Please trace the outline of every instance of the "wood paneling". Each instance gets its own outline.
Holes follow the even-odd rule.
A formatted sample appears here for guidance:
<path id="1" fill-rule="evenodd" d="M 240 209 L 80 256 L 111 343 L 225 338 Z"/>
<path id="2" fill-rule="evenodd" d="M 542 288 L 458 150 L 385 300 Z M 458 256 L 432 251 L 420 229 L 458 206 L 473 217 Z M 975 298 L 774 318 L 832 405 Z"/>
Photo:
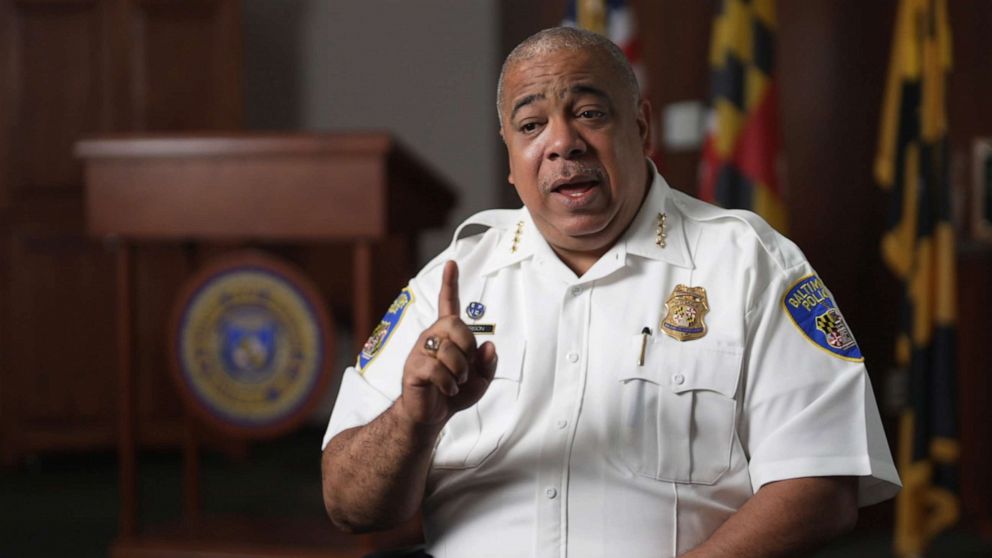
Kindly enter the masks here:
<path id="1" fill-rule="evenodd" d="M 992 376 L 989 372 L 992 361 L 992 329 L 985 327 L 992 317 L 992 250 L 987 246 L 973 244 L 965 247 L 959 260 L 959 325 L 959 378 L 961 449 L 961 495 L 963 516 L 968 523 L 976 526 L 985 537 L 992 537 L 992 480 L 987 473 L 992 467 L 992 413 L 989 408 L 992 401 Z"/>
<path id="2" fill-rule="evenodd" d="M 139 121 L 141 129 L 162 130 L 230 129 L 239 127 L 241 122 L 240 37 L 240 3 L 223 0 L 202 0 L 198 2 L 178 2 L 166 0 L 145 0 L 132 4 L 131 19 L 134 31 L 134 51 L 132 55 L 132 81 L 135 92 L 135 103 L 141 114 Z"/>
<path id="3" fill-rule="evenodd" d="M 66 421 L 97 422 L 106 417 L 106 405 L 115 395 L 114 382 L 97 381 L 112 367 L 113 333 L 106 322 L 92 320 L 104 312 L 100 302 L 109 298 L 113 285 L 103 279 L 111 270 L 110 260 L 81 236 L 53 234 L 17 233 L 12 238 L 11 262 L 18 267 L 10 286 L 10 316 L 16 327 L 11 328 L 9 349 L 11 360 L 30 373 L 18 374 L 17 404 L 21 407 L 19 414 L 25 422 Z"/>
<path id="4" fill-rule="evenodd" d="M 992 244 L 965 243 L 959 257 L 959 328 L 959 399 L 960 403 L 962 512 L 966 525 L 977 527 L 986 538 L 992 538 L 992 484 L 987 474 L 992 468 L 992 378 L 992 332 L 987 325 L 992 322 Z M 953 168 L 952 177 L 962 218 L 966 219 L 973 201 L 970 196 L 972 142 L 977 137 L 992 137 L 992 107 L 988 101 L 992 96 L 992 41 L 992 3 L 979 0 L 956 0 L 947 3 L 953 36 L 954 68 L 948 82 L 948 108 Z M 971 227 L 961 226 L 966 235 Z"/>
<path id="5" fill-rule="evenodd" d="M 16 88 L 13 111 L 16 119 L 13 131 L 13 153 L 19 172 L 15 173 L 14 195 L 30 195 L 42 189 L 78 190 L 81 167 L 72 154 L 72 145 L 78 136 L 100 130 L 101 101 L 102 97 L 101 60 L 107 46 L 102 34 L 100 6 L 97 2 L 15 2 L 13 61 L 15 70 L 14 81 Z"/>
<path id="6" fill-rule="evenodd" d="M 81 167 L 72 154 L 72 144 L 79 135 L 101 130 L 102 70 L 106 45 L 103 36 L 101 4 L 94 2 L 16 2 L 3 2 L 1 27 L 8 31 L 2 74 L 9 77 L 0 109 L 10 119 L 11 127 L 0 130 L 0 145 L 6 147 L 0 174 L 5 191 L 0 196 L 9 201 L 4 217 L 7 225 L 0 274 L 6 287 L 0 317 L 5 357 L 1 371 L 5 461 L 17 453 L 56 448 L 72 448 L 111 441 L 113 432 L 107 401 L 113 400 L 115 382 L 102 381 L 112 369 L 112 331 L 102 309 L 113 284 L 105 280 L 111 269 L 101 246 L 83 236 L 81 202 Z"/>
<path id="7" fill-rule="evenodd" d="M 14 7 L 12 3 L 4 1 L 0 3 L 0 227 L 6 222 L 6 210 L 9 206 L 13 175 L 11 146 L 12 134 L 4 132 L 13 128 L 15 106 L 13 102 L 17 94 L 15 74 L 17 69 L 13 63 L 16 39 L 15 32 L 15 19 L 13 13 Z M 3 405 L 0 397 L 0 418 L 2 418 Z M 0 287 L 3 287 L 3 274 L 0 272 Z M 3 366 L 2 354 L 0 354 L 0 371 Z M 0 375 L 0 390 L 2 390 L 2 375 Z M 0 336 L 4 330 L 0 325 Z"/>
<path id="8" fill-rule="evenodd" d="M 161 395 L 174 393 L 174 387 L 165 364 L 168 360 L 167 352 L 168 326 L 174 300 L 182 284 L 193 271 L 198 260 L 180 246 L 161 243 L 143 244 L 140 250 L 134 250 L 134 295 L 132 301 L 134 308 L 133 318 L 134 329 L 137 333 L 133 361 L 135 369 L 144 372 L 136 375 L 135 382 L 136 409 L 142 419 L 138 423 L 139 437 L 148 440 L 153 424 L 172 421 L 181 414 L 181 402 L 175 397 Z"/>
<path id="9" fill-rule="evenodd" d="M 113 312 L 114 262 L 108 246 L 85 235 L 81 165 L 71 148 L 80 137 L 103 132 L 237 127 L 241 120 L 239 0 L 0 0 L 0 343 L 0 457 L 8 462 L 28 452 L 113 446 L 115 440 L 116 394 Z M 167 379 L 162 345 L 165 310 L 187 270 L 180 248 L 163 246 L 140 249 L 136 255 L 136 380 L 141 402 L 140 431 L 145 442 L 177 444 L 180 432 L 178 402 Z"/>
<path id="10" fill-rule="evenodd" d="M 948 2 L 949 17 L 952 26 L 953 52 L 953 69 L 948 80 L 948 116 L 950 124 L 953 172 L 953 181 L 958 187 L 954 201 L 963 218 L 967 219 L 973 201 L 970 188 L 972 179 L 971 168 L 972 141 L 977 137 L 992 138 L 992 104 L 988 100 L 992 94 L 992 58 L 988 55 L 992 48 L 992 3 L 980 0 L 956 0 Z M 964 232 L 971 233 L 970 223 L 962 227 Z"/>
<path id="11" fill-rule="evenodd" d="M 653 109 L 656 136 L 654 142 L 661 155 L 661 171 L 672 186 L 691 194 L 696 192 L 696 177 L 699 159 L 697 151 L 664 151 L 660 137 L 663 108 L 672 103 L 695 100 L 701 102 L 709 96 L 709 69 L 708 65 L 710 29 L 715 2 L 683 2 L 679 0 L 641 0 L 632 3 L 638 16 L 644 63 L 647 70 L 647 94 Z"/>
<path id="12" fill-rule="evenodd" d="M 21 201 L 12 206 L 2 262 L 7 287 L 3 307 L 3 345 L 5 353 L 2 396 L 8 411 L 4 418 L 9 438 L 7 446 L 27 451 L 84 445 L 99 437 L 105 446 L 111 441 L 113 409 L 106 404 L 113 399 L 116 385 L 109 374 L 113 369 L 113 331 L 105 312 L 112 297 L 112 261 L 102 247 L 82 234 L 81 199 L 72 197 Z M 48 430 L 52 435 L 37 435 Z"/>

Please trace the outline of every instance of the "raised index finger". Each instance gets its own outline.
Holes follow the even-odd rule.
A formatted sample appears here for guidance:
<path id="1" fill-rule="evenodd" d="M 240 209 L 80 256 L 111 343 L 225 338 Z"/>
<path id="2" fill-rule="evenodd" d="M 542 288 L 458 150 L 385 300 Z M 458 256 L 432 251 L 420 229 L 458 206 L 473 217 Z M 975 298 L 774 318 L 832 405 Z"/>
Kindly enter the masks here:
<path id="1" fill-rule="evenodd" d="M 443 272 L 441 286 L 438 299 L 438 314 L 439 318 L 449 316 L 458 316 L 460 306 L 458 288 L 458 268 L 456 262 L 450 260 L 446 262 Z"/>

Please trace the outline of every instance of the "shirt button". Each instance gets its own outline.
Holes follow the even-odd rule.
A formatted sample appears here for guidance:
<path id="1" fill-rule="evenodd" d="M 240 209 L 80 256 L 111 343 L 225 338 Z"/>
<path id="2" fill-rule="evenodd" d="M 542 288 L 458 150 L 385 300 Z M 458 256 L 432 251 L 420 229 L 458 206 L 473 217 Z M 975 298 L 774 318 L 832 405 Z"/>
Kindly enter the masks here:
<path id="1" fill-rule="evenodd" d="M 573 286 L 570 290 L 570 291 L 573 296 L 577 296 L 581 294 L 582 290 L 582 288 L 578 286 Z"/>
<path id="2" fill-rule="evenodd" d="M 548 487 L 545 491 L 545 496 L 546 494 L 547 498 L 552 499 L 556 498 L 557 494 L 557 490 L 556 489 L 552 487 Z"/>
<path id="3" fill-rule="evenodd" d="M 678 373 L 672 376 L 672 382 L 677 385 L 681 385 L 685 382 L 685 378 L 682 374 Z"/>
<path id="4" fill-rule="evenodd" d="M 575 363 L 579 360 L 579 356 L 577 353 L 573 352 L 569 352 L 566 356 L 566 357 L 571 363 Z"/>
<path id="5" fill-rule="evenodd" d="M 558 419 L 555 424 L 558 429 L 563 429 L 567 427 L 568 421 L 563 419 Z"/>

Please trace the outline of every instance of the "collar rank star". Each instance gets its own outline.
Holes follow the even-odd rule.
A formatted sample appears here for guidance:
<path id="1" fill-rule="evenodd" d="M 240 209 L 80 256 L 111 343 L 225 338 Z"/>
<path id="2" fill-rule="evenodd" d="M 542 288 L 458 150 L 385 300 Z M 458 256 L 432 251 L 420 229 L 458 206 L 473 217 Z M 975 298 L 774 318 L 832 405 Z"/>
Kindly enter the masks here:
<path id="1" fill-rule="evenodd" d="M 480 319 L 484 316 L 486 308 L 484 304 L 480 302 L 470 302 L 465 309 L 466 314 L 471 320 L 476 321 Z M 473 334 L 493 334 L 495 330 L 495 324 L 481 324 L 474 323 L 466 325 Z"/>
<path id="2" fill-rule="evenodd" d="M 659 329 L 667 335 L 679 341 L 686 341 L 701 338 L 707 333 L 707 327 L 703 319 L 709 309 L 706 292 L 703 287 L 690 287 L 680 284 L 675 287 L 666 302 L 666 314 Z"/>
<path id="3" fill-rule="evenodd" d="M 511 247 L 511 253 L 516 253 L 519 247 L 524 227 L 524 221 L 519 221 L 516 226 L 515 232 Z"/>

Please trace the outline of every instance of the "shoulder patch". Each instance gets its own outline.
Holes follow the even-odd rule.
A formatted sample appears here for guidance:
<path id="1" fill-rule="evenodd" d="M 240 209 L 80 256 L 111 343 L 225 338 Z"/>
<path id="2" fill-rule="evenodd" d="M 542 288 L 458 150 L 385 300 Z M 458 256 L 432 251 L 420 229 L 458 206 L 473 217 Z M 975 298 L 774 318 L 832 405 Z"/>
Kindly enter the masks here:
<path id="1" fill-rule="evenodd" d="M 783 305 L 796 326 L 810 341 L 820 348 L 842 359 L 859 362 L 864 360 L 859 348 L 832 295 L 817 275 L 810 275 L 801 279 L 791 287 L 783 297 Z"/>
<path id="2" fill-rule="evenodd" d="M 364 373 L 365 368 L 379 353 L 383 348 L 400 322 L 407 309 L 414 301 L 414 296 L 411 288 L 405 287 L 393 302 L 380 322 L 373 330 L 358 356 L 356 366 L 360 373 Z"/>

